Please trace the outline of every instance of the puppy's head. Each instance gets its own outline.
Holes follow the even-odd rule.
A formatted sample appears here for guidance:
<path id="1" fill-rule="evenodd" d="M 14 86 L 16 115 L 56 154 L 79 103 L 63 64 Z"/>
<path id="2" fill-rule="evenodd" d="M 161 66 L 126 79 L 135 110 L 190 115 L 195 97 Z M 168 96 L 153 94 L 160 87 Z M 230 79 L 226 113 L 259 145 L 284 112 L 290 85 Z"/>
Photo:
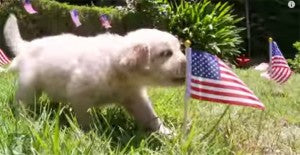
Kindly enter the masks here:
<path id="1" fill-rule="evenodd" d="M 180 48 L 180 44 L 178 39 L 169 33 L 161 31 L 154 29 L 141 29 L 130 33 L 125 36 L 125 38 L 128 43 L 125 56 L 124 54 L 121 59 L 120 63 L 131 73 L 135 75 L 136 80 L 142 80 L 143 83 L 153 85 L 162 85 L 166 86 L 183 84 L 185 80 L 186 59 Z"/>

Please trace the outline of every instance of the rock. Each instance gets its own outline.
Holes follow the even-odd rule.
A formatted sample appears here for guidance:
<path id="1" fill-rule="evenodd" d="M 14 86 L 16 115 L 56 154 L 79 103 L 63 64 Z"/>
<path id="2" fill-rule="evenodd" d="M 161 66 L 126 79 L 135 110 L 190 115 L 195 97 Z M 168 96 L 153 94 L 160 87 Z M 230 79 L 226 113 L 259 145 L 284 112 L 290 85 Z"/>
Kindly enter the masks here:
<path id="1" fill-rule="evenodd" d="M 269 65 L 268 63 L 262 63 L 260 64 L 254 68 L 255 70 L 262 71 L 266 71 L 268 69 Z"/>
<path id="2" fill-rule="evenodd" d="M 268 71 L 266 71 L 262 73 L 261 72 L 260 76 L 266 78 L 266 79 L 270 79 L 270 74 L 269 76 Z"/>

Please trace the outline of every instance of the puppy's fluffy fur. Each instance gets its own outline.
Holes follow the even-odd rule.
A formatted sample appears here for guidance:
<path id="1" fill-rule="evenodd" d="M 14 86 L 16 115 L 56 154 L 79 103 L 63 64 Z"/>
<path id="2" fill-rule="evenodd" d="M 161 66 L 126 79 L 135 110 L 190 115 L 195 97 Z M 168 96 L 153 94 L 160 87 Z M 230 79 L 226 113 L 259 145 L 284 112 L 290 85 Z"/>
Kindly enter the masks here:
<path id="1" fill-rule="evenodd" d="M 17 96 L 17 100 L 27 104 L 33 103 L 34 98 L 34 94 L 40 94 L 43 90 L 55 101 L 69 102 L 77 116 L 79 123 L 85 127 L 90 123 L 90 116 L 87 112 L 88 108 L 109 103 L 118 103 L 124 106 L 134 117 L 145 128 L 167 134 L 171 132 L 169 129 L 163 126 L 161 121 L 154 112 L 146 91 L 146 86 L 153 85 L 162 85 L 166 86 L 182 84 L 184 81 L 186 60 L 184 55 L 180 50 L 179 40 L 169 33 L 153 29 L 142 29 L 131 32 L 124 36 L 112 34 L 101 34 L 94 37 L 82 37 L 69 34 L 65 34 L 37 39 L 29 42 L 22 39 L 18 28 L 17 21 L 14 15 L 10 15 L 6 23 L 4 30 L 4 34 L 7 44 L 16 55 L 10 67 L 12 70 L 16 70 L 19 74 Z"/>

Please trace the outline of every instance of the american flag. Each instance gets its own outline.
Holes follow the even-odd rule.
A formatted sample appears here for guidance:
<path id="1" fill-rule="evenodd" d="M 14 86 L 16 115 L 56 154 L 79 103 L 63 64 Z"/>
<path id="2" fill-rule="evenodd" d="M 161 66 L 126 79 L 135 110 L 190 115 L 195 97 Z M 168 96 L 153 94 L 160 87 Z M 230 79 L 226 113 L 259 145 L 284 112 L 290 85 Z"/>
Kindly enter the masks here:
<path id="1" fill-rule="evenodd" d="M 272 41 L 270 46 L 271 58 L 270 66 L 269 71 L 269 75 L 271 79 L 281 84 L 287 81 L 292 74 L 292 72 L 280 50 L 275 41 Z"/>
<path id="2" fill-rule="evenodd" d="M 108 16 L 109 15 L 103 14 L 102 14 L 99 19 L 101 23 L 102 26 L 106 29 L 108 29 L 112 27 L 110 24 L 110 22 Z"/>
<path id="3" fill-rule="evenodd" d="M 79 12 L 78 11 L 74 9 L 75 10 L 71 10 L 70 13 L 72 20 L 76 27 L 79 27 L 81 24 L 79 17 Z"/>
<path id="4" fill-rule="evenodd" d="M 30 0 L 25 0 L 23 4 L 24 8 L 29 14 L 33 14 L 37 13 L 37 11 L 33 9 L 32 4 L 31 5 Z"/>
<path id="5" fill-rule="evenodd" d="M 0 66 L 7 64 L 11 62 L 9 59 L 1 49 L 0 50 Z"/>
<path id="6" fill-rule="evenodd" d="M 247 86 L 237 76 L 228 66 L 217 57 L 208 53 L 199 51 L 193 51 L 189 48 L 187 51 L 188 62 L 187 73 L 187 95 L 195 99 L 222 103 L 229 104 L 247 106 L 258 108 L 264 110 L 264 106 L 261 102 Z"/>

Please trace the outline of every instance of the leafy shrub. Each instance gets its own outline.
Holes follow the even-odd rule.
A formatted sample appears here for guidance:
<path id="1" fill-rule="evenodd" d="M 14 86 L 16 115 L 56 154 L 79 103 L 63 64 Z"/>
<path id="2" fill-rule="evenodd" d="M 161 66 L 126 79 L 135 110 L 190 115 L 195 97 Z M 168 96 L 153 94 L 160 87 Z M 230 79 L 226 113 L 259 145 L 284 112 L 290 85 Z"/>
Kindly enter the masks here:
<path id="1" fill-rule="evenodd" d="M 163 29 L 167 29 L 168 21 L 170 14 L 169 16 L 169 11 L 170 7 L 169 7 L 168 3 L 165 2 L 165 0 L 130 0 L 132 1 L 128 2 L 127 7 L 132 11 L 141 13 L 145 15 L 145 18 L 151 21 L 151 26 L 156 28 Z"/>
<path id="2" fill-rule="evenodd" d="M 177 35 L 182 39 L 186 40 L 187 39 L 191 40 L 193 48 L 206 51 L 219 56 L 224 59 L 229 60 L 240 53 L 240 49 L 239 45 L 242 43 L 242 39 L 239 34 L 245 28 L 239 28 L 234 25 L 243 19 L 236 16 L 238 15 L 233 15 L 232 5 L 230 5 L 226 2 L 227 3 L 221 3 L 213 4 L 209 1 L 205 0 L 200 2 L 187 2 L 183 1 L 177 6 L 172 8 L 172 15 L 169 26 L 171 32 Z"/>
<path id="3" fill-rule="evenodd" d="M 300 73 L 300 41 L 293 44 L 293 45 L 298 51 L 298 53 L 296 54 L 294 59 L 288 59 L 288 62 L 291 68 L 296 72 Z"/>
<path id="4" fill-rule="evenodd" d="M 24 9 L 20 1 L 12 0 L 5 0 L 0 6 L 0 32 L 2 32 L 3 27 L 9 13 L 13 13 L 16 14 L 23 38 L 27 40 L 31 40 L 35 38 L 51 35 L 56 35 L 62 33 L 72 33 L 83 36 L 89 36 L 104 32 L 106 31 L 100 24 L 98 19 L 100 14 L 108 14 L 111 19 L 112 25 L 110 32 L 120 34 L 124 34 L 129 31 L 144 27 L 159 27 L 160 22 L 156 19 L 150 18 L 154 15 L 148 10 L 150 6 L 145 6 L 144 4 L 138 9 L 143 11 L 133 11 L 118 7 L 104 7 L 71 5 L 67 3 L 61 3 L 56 0 L 32 0 L 33 7 L 38 11 L 38 14 L 30 15 Z M 80 13 L 80 20 L 82 23 L 81 27 L 75 28 L 70 17 L 69 11 L 76 8 Z M 9 49 L 5 45 L 3 33 L 0 33 L 0 48 L 9 53 Z M 150 0 L 142 0 L 146 2 Z M 142 7 L 148 7 L 145 9 Z M 82 1 L 84 0 L 77 0 Z"/>
<path id="5" fill-rule="evenodd" d="M 300 51 L 300 41 L 296 42 L 292 45 L 298 50 L 299 53 Z"/>
<path id="6" fill-rule="evenodd" d="M 55 0 L 61 2 L 66 2 L 70 4 L 79 5 L 88 5 L 105 6 L 126 6 L 126 0 Z"/>

